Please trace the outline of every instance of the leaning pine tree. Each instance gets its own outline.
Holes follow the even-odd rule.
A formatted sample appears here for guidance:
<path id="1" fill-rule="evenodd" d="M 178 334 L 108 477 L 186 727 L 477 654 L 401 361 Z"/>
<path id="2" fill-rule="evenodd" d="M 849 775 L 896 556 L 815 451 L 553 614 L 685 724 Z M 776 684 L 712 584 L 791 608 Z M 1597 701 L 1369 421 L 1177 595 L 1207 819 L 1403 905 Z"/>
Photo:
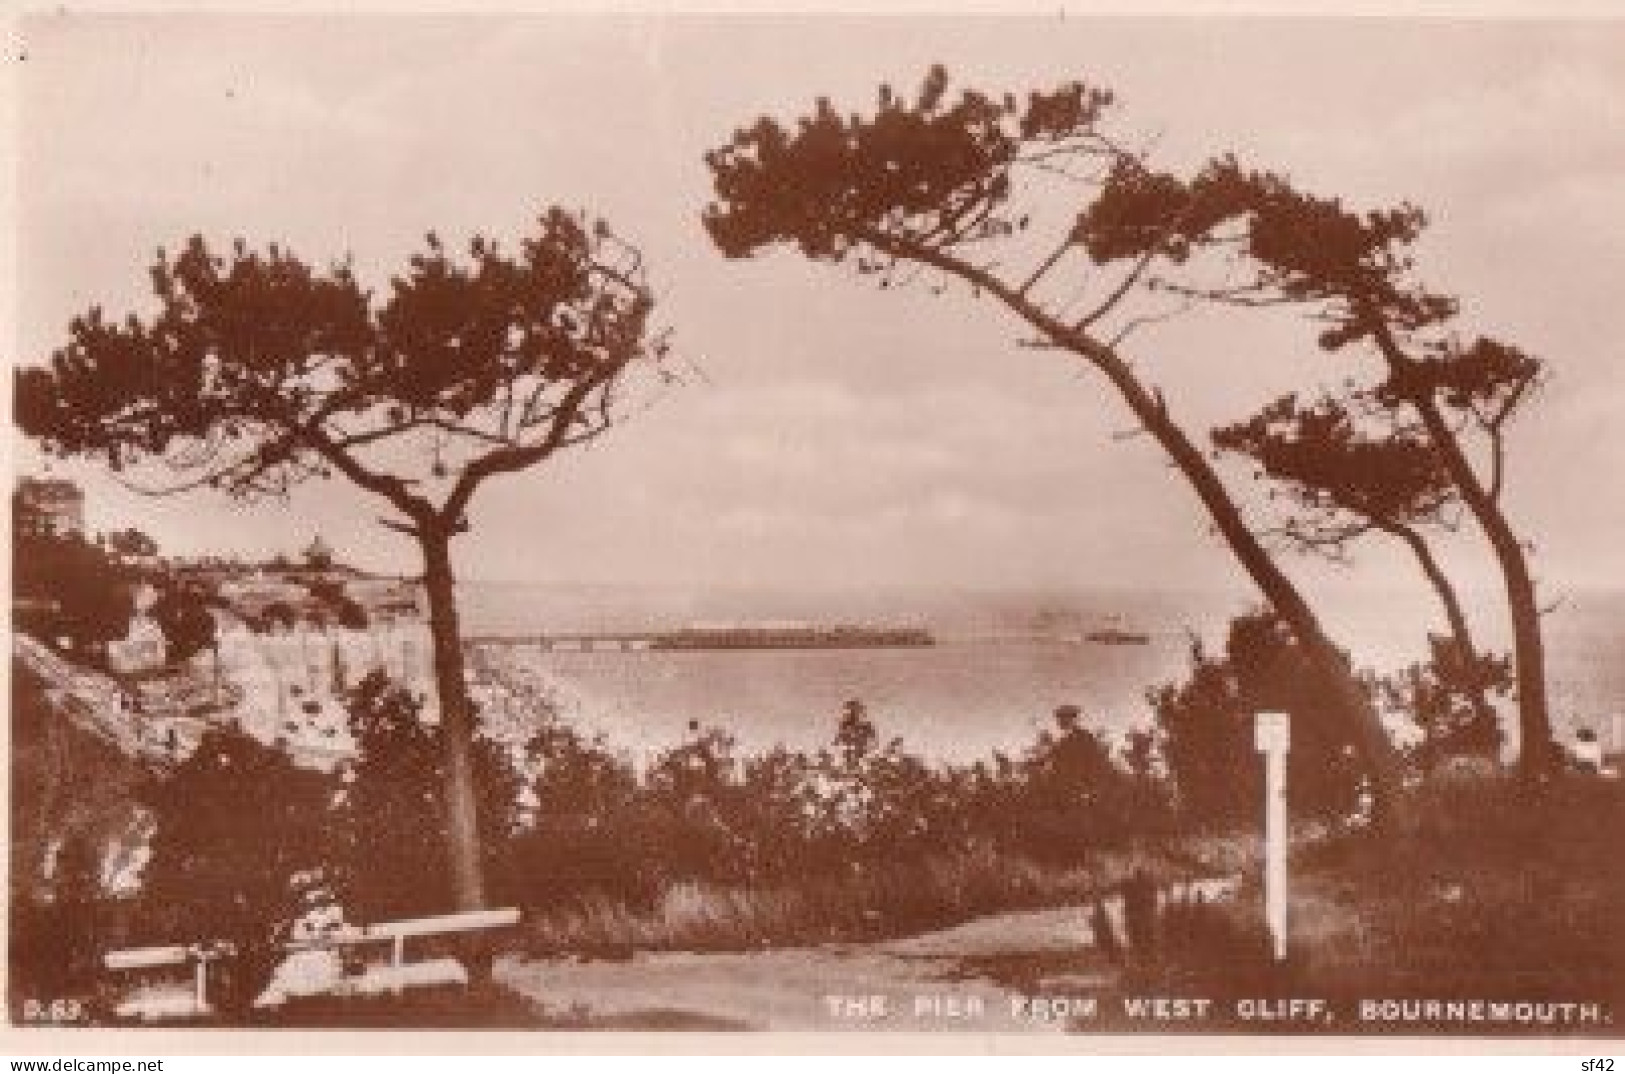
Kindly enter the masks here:
<path id="1" fill-rule="evenodd" d="M 477 236 L 459 257 L 432 235 L 381 300 L 362 287 L 347 264 L 318 269 L 274 245 L 262 254 L 239 242 L 223 257 L 194 237 L 176 257 L 160 253 L 152 274 L 159 312 L 115 322 L 95 308 L 71 322 L 67 343 L 43 364 L 16 373 L 16 420 L 23 431 L 60 456 L 100 458 L 113 472 L 150 483 L 153 469 L 169 471 L 161 495 L 213 488 L 241 500 L 281 495 L 305 479 L 340 477 L 387 504 L 395 514 L 383 523 L 413 537 L 422 552 L 445 759 L 448 855 L 456 900 L 461 909 L 485 904 L 472 756 L 474 714 L 465 679 L 451 556 L 451 538 L 463 530 L 473 495 L 488 478 L 525 470 L 599 437 L 618 423 L 636 370 L 664 375 L 665 337 L 651 330 L 652 296 L 640 255 L 600 223 L 554 208 L 541 217 L 537 232 L 511 251 Z"/>
<path id="2" fill-rule="evenodd" d="M 1543 361 L 1493 337 L 1464 335 L 1459 324 L 1460 301 L 1416 278 L 1414 249 L 1427 228 L 1427 214 L 1412 204 L 1360 213 L 1335 198 L 1303 191 L 1281 174 L 1243 168 L 1233 157 L 1213 160 L 1187 181 L 1162 172 L 1129 182 L 1107 199 L 1117 203 L 1120 238 L 1109 253 L 1118 262 L 1140 265 L 1171 241 L 1190 251 L 1224 251 L 1239 268 L 1221 281 L 1193 284 L 1153 276 L 1152 283 L 1191 302 L 1297 308 L 1319 326 L 1318 345 L 1331 355 L 1364 352 L 1377 356 L 1386 375 L 1372 394 L 1382 406 L 1412 415 L 1430 452 L 1482 533 L 1500 569 L 1512 632 L 1519 721 L 1519 770 L 1527 780 L 1538 782 L 1550 776 L 1560 757 L 1552 733 L 1540 604 L 1527 541 L 1516 529 L 1503 503 L 1509 424 L 1544 377 Z"/>
<path id="3" fill-rule="evenodd" d="M 1281 523 L 1273 532 L 1287 547 L 1346 564 L 1355 541 L 1374 533 L 1400 541 L 1410 553 L 1437 599 L 1449 629 L 1447 636 L 1430 636 L 1436 675 L 1464 698 L 1478 736 L 1490 744 L 1499 742 L 1498 719 L 1488 694 L 1503 684 L 1503 660 L 1478 650 L 1464 605 L 1425 531 L 1453 529 L 1460 496 L 1423 430 L 1405 421 L 1367 392 L 1349 392 L 1342 399 L 1328 395 L 1306 405 L 1294 395 L 1282 396 L 1245 421 L 1214 430 L 1213 441 L 1222 451 L 1234 452 L 1257 463 L 1259 476 L 1275 483 L 1270 496 L 1287 502 Z"/>
<path id="4" fill-rule="evenodd" d="M 1253 531 L 1204 450 L 1193 440 L 1158 387 L 1147 380 L 1129 343 L 1135 331 L 1179 312 L 1189 301 L 1154 283 L 1159 273 L 1196 272 L 1203 252 L 1191 239 L 1234 217 L 1244 189 L 1209 183 L 1197 197 L 1145 165 L 1143 154 L 1116 141 L 1104 123 L 1111 94 L 1076 82 L 1019 100 L 967 91 L 951 99 L 945 72 L 935 67 L 912 102 L 882 86 L 873 114 L 842 116 L 826 100 L 791 127 L 763 117 L 707 155 L 716 194 L 703 219 L 713 241 L 729 257 L 748 257 L 772 247 L 791 246 L 810 259 L 852 265 L 889 287 L 923 276 L 962 283 L 975 296 L 992 300 L 1033 336 L 1024 343 L 1065 355 L 1098 373 L 1190 486 L 1231 554 L 1303 646 L 1307 667 L 1347 739 L 1358 745 L 1381 803 L 1391 803 L 1399 784 L 1396 752 L 1375 710 L 1308 602 Z"/>

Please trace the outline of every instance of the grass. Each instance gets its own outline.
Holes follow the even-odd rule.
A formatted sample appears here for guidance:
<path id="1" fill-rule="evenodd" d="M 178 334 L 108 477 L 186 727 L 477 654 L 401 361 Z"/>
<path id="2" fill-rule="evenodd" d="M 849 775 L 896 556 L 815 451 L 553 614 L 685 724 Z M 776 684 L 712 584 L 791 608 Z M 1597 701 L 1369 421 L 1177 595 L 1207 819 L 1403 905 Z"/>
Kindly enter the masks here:
<path id="1" fill-rule="evenodd" d="M 1566 779 L 1535 795 L 1501 777 L 1432 782 L 1417 790 L 1404 829 L 1387 835 L 1302 829 L 1292 854 L 1291 956 L 1279 966 L 1270 958 L 1257 883 L 1246 882 L 1233 902 L 1179 906 L 1162 915 L 1158 949 L 1114 967 L 1099 949 L 961 960 L 960 975 L 989 978 L 1028 996 L 1082 992 L 1097 998 L 1099 1014 L 1073 1027 L 1088 1032 L 1539 1034 L 1615 1035 L 1614 1025 L 1361 1021 L 1360 1000 L 1577 1002 L 1625 1013 L 1625 938 L 1618 909 L 1625 904 L 1625 864 L 1616 845 L 1625 817 L 1625 787 L 1593 780 Z M 1100 855 L 1087 866 L 1065 867 L 982 849 L 789 886 L 746 888 L 683 882 L 670 888 L 654 909 L 641 912 L 607 900 L 531 919 L 503 945 L 534 957 L 628 958 L 641 950 L 733 951 L 905 935 L 1003 911 L 1086 903 L 1141 865 L 1168 876 L 1235 871 L 1255 878 L 1259 840 L 1243 834 L 1182 839 L 1172 847 Z M 254 1017 L 265 1026 L 376 1026 L 594 1029 L 613 1026 L 585 1011 L 547 1009 L 498 985 L 482 984 L 470 989 L 423 989 L 396 996 L 305 999 Z M 1145 996 L 1208 998 L 1213 1014 L 1203 1019 L 1149 1021 L 1126 1014 L 1125 1000 Z M 1331 1018 L 1266 1021 L 1242 1016 L 1241 1003 L 1315 997 L 1328 1001 Z M 643 1013 L 622 1028 L 730 1028 L 689 1012 Z"/>
<path id="2" fill-rule="evenodd" d="M 1146 1023 L 1121 1018 L 1121 999 L 1133 995 L 1213 996 L 1218 1019 L 1186 1025 L 1168 1024 L 1162 1030 L 1429 1032 L 1464 1035 L 1491 1033 L 1614 1035 L 1625 1012 L 1625 862 L 1617 845 L 1625 818 L 1625 788 L 1617 783 L 1570 777 L 1533 795 L 1505 776 L 1435 782 L 1418 790 L 1405 829 L 1389 837 L 1349 834 L 1312 843 L 1293 855 L 1289 923 L 1292 941 L 1285 964 L 1272 962 L 1257 884 L 1248 884 L 1233 903 L 1188 908 L 1163 919 L 1163 947 L 1154 961 L 1128 967 L 1114 993 L 1102 997 L 1103 1018 L 1078 1027 L 1097 1031 L 1146 1030 Z M 1358 1021 L 1360 1001 L 1415 999 L 1597 1004 L 1612 1023 L 1552 1024 Z M 1269 1026 L 1236 1017 L 1235 1002 L 1250 997 L 1323 997 L 1337 1013 L 1334 1021 Z"/>
<path id="3" fill-rule="evenodd" d="M 601 898 L 576 909 L 529 917 L 519 930 L 502 933 L 501 950 L 537 958 L 629 959 L 639 951 L 733 952 L 834 942 L 858 942 L 905 936 L 999 912 L 1084 904 L 1143 864 L 1188 877 L 1193 862 L 1233 860 L 1249 846 L 1246 839 L 1193 841 L 1178 854 L 1101 853 L 1087 867 L 1049 864 L 984 848 L 793 885 L 753 888 L 686 882 L 671 886 L 653 909 L 641 912 L 621 902 Z M 301 998 L 275 1009 L 253 1012 L 243 1024 L 267 1027 L 295 1026 L 628 1029 L 727 1029 L 735 1026 L 688 1012 L 643 1012 L 627 1018 L 594 1016 L 583 1010 L 545 1008 L 489 982 L 470 989 L 412 989 L 401 995 Z M 454 943 L 425 940 L 414 945 L 414 958 L 460 954 Z M 201 1027 L 223 1023 L 213 1016 L 190 1023 Z M 1098 961 L 1090 952 L 1079 950 L 1084 963 Z"/>
<path id="4" fill-rule="evenodd" d="M 586 1029 L 586 1020 L 573 1014 L 552 1014 L 514 991 L 493 982 L 465 986 L 421 987 L 399 993 L 368 996 L 317 996 L 294 999 L 279 1007 L 256 1011 L 244 1026 L 255 1028 L 297 1028 L 507 1029 Z"/>
<path id="5" fill-rule="evenodd" d="M 1618 783 L 1570 777 L 1531 796 L 1505 776 L 1488 779 L 1444 782 L 1424 787 L 1415 804 L 1413 831 L 1389 845 L 1370 840 L 1329 851 L 1318 861 L 1306 862 L 1306 918 L 1321 958 L 1362 982 L 1403 984 L 1403 978 L 1467 988 L 1511 988 L 1527 995 L 1593 987 L 1597 981 L 1612 980 L 1615 995 L 1625 966 L 1625 936 L 1619 910 L 1625 903 L 1625 862 L 1618 843 L 1625 826 L 1625 788 Z"/>
<path id="6" fill-rule="evenodd" d="M 486 982 L 468 986 L 454 985 L 412 988 L 397 994 L 358 996 L 323 995 L 295 998 L 275 1008 L 259 1008 L 243 1014 L 211 1014 L 163 1020 L 166 1029 L 327 1029 L 331 1028 L 360 1029 L 382 1028 L 415 1029 L 582 1029 L 592 1026 L 582 1012 L 551 1012 L 500 984 Z M 146 1026 L 140 1021 L 103 1017 L 90 1024 L 110 1026 Z"/>
<path id="7" fill-rule="evenodd" d="M 763 887 L 742 887 L 690 881 L 673 884 L 651 910 L 640 910 L 613 899 L 597 899 L 577 908 L 539 915 L 526 922 L 523 947 L 536 956 L 627 957 L 638 950 L 733 951 L 905 935 L 1000 910 L 1062 905 L 1084 899 L 1103 882 L 1103 867 L 1055 867 L 987 850 L 970 850 L 957 855 L 852 871 L 851 875 Z"/>
<path id="8" fill-rule="evenodd" d="M 258 1011 L 240 1026 L 247 1028 L 356 1029 L 383 1029 L 535 1030 L 720 1031 L 746 1028 L 729 1020 L 680 1011 L 654 1011 L 623 1015 L 595 1015 L 583 1009 L 556 1010 L 542 1005 L 502 985 L 488 982 L 483 984 L 410 989 L 402 993 L 359 997 L 316 996 L 291 1001 L 282 1007 Z"/>
<path id="9" fill-rule="evenodd" d="M 611 899 L 597 899 L 578 908 L 537 915 L 527 920 L 521 945 L 529 955 L 544 957 L 626 958 L 641 950 L 733 951 L 898 937 L 953 925 L 989 913 L 1084 904 L 1128 875 L 1135 866 L 1146 863 L 1169 876 L 1224 872 L 1240 852 L 1233 841 L 1193 840 L 1176 854 L 1165 851 L 1103 852 L 1084 865 L 1050 864 L 987 848 L 968 849 L 956 854 L 851 871 L 849 875 L 774 886 L 741 887 L 686 881 L 670 887 L 652 910 L 641 910 Z"/>

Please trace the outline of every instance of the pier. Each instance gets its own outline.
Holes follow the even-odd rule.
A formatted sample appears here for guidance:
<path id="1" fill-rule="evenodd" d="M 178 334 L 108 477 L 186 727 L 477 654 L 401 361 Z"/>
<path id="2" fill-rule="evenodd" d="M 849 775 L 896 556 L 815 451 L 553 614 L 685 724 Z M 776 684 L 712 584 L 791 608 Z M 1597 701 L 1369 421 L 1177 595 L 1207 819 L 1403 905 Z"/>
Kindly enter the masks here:
<path id="1" fill-rule="evenodd" d="M 471 647 L 528 648 L 544 651 L 589 652 L 619 652 L 646 651 L 657 647 L 662 634 L 648 631 L 617 633 L 537 633 L 515 634 L 477 634 L 466 637 L 466 644 Z"/>
<path id="2" fill-rule="evenodd" d="M 842 649 L 934 646 L 935 638 L 927 631 L 918 627 L 822 626 L 764 626 L 690 627 L 674 630 L 646 630 L 586 632 L 544 632 L 521 634 L 476 634 L 468 637 L 468 645 L 535 649 L 540 651 L 617 652 L 654 650 L 683 651 L 774 649 Z"/>

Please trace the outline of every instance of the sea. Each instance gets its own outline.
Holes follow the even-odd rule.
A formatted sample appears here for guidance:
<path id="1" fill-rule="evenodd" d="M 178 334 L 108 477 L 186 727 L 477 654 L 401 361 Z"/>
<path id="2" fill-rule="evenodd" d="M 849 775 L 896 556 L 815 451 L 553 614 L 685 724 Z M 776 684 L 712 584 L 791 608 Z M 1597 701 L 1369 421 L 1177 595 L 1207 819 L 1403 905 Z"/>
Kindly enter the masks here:
<path id="1" fill-rule="evenodd" d="M 937 762 L 961 762 L 1024 751 L 1062 705 L 1078 706 L 1093 725 L 1117 734 L 1152 722 L 1147 691 L 1183 679 L 1196 641 L 1217 652 L 1230 618 L 1257 603 L 1240 593 L 1099 588 L 1056 591 L 930 591 L 902 588 L 844 592 L 713 588 L 466 582 L 459 587 L 464 633 L 473 636 L 674 629 L 693 624 L 856 624 L 926 627 L 938 641 L 931 647 L 791 650 L 512 652 L 558 687 L 570 718 L 623 752 L 644 759 L 689 737 L 696 727 L 723 729 L 745 753 L 780 746 L 811 750 L 830 743 L 842 705 L 855 700 L 864 705 L 885 738 L 900 737 L 906 749 Z M 1561 737 L 1583 726 L 1595 728 L 1615 750 L 1625 746 L 1625 591 L 1599 589 L 1568 594 L 1544 619 L 1554 720 Z M 1427 631 L 1439 629 L 1438 616 L 1423 595 L 1351 588 L 1319 602 L 1328 631 L 1365 668 L 1390 672 L 1424 655 Z M 1499 602 L 1467 596 L 1482 646 L 1506 649 Z M 1104 644 L 1084 637 L 1098 628 L 1144 633 L 1146 644 Z"/>

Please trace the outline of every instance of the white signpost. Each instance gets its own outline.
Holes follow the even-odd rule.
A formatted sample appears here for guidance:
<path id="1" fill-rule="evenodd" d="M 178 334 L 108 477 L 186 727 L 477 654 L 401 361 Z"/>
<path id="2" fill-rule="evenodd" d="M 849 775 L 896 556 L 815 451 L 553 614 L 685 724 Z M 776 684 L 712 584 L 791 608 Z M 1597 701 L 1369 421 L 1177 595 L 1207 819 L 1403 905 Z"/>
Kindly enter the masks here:
<path id="1" fill-rule="evenodd" d="M 1287 949 L 1287 851 L 1286 760 L 1289 744 L 1289 717 L 1286 713 L 1266 712 L 1257 714 L 1255 720 L 1255 746 L 1265 757 L 1265 846 L 1264 879 L 1266 922 L 1273 941 L 1275 960 L 1285 961 Z"/>

